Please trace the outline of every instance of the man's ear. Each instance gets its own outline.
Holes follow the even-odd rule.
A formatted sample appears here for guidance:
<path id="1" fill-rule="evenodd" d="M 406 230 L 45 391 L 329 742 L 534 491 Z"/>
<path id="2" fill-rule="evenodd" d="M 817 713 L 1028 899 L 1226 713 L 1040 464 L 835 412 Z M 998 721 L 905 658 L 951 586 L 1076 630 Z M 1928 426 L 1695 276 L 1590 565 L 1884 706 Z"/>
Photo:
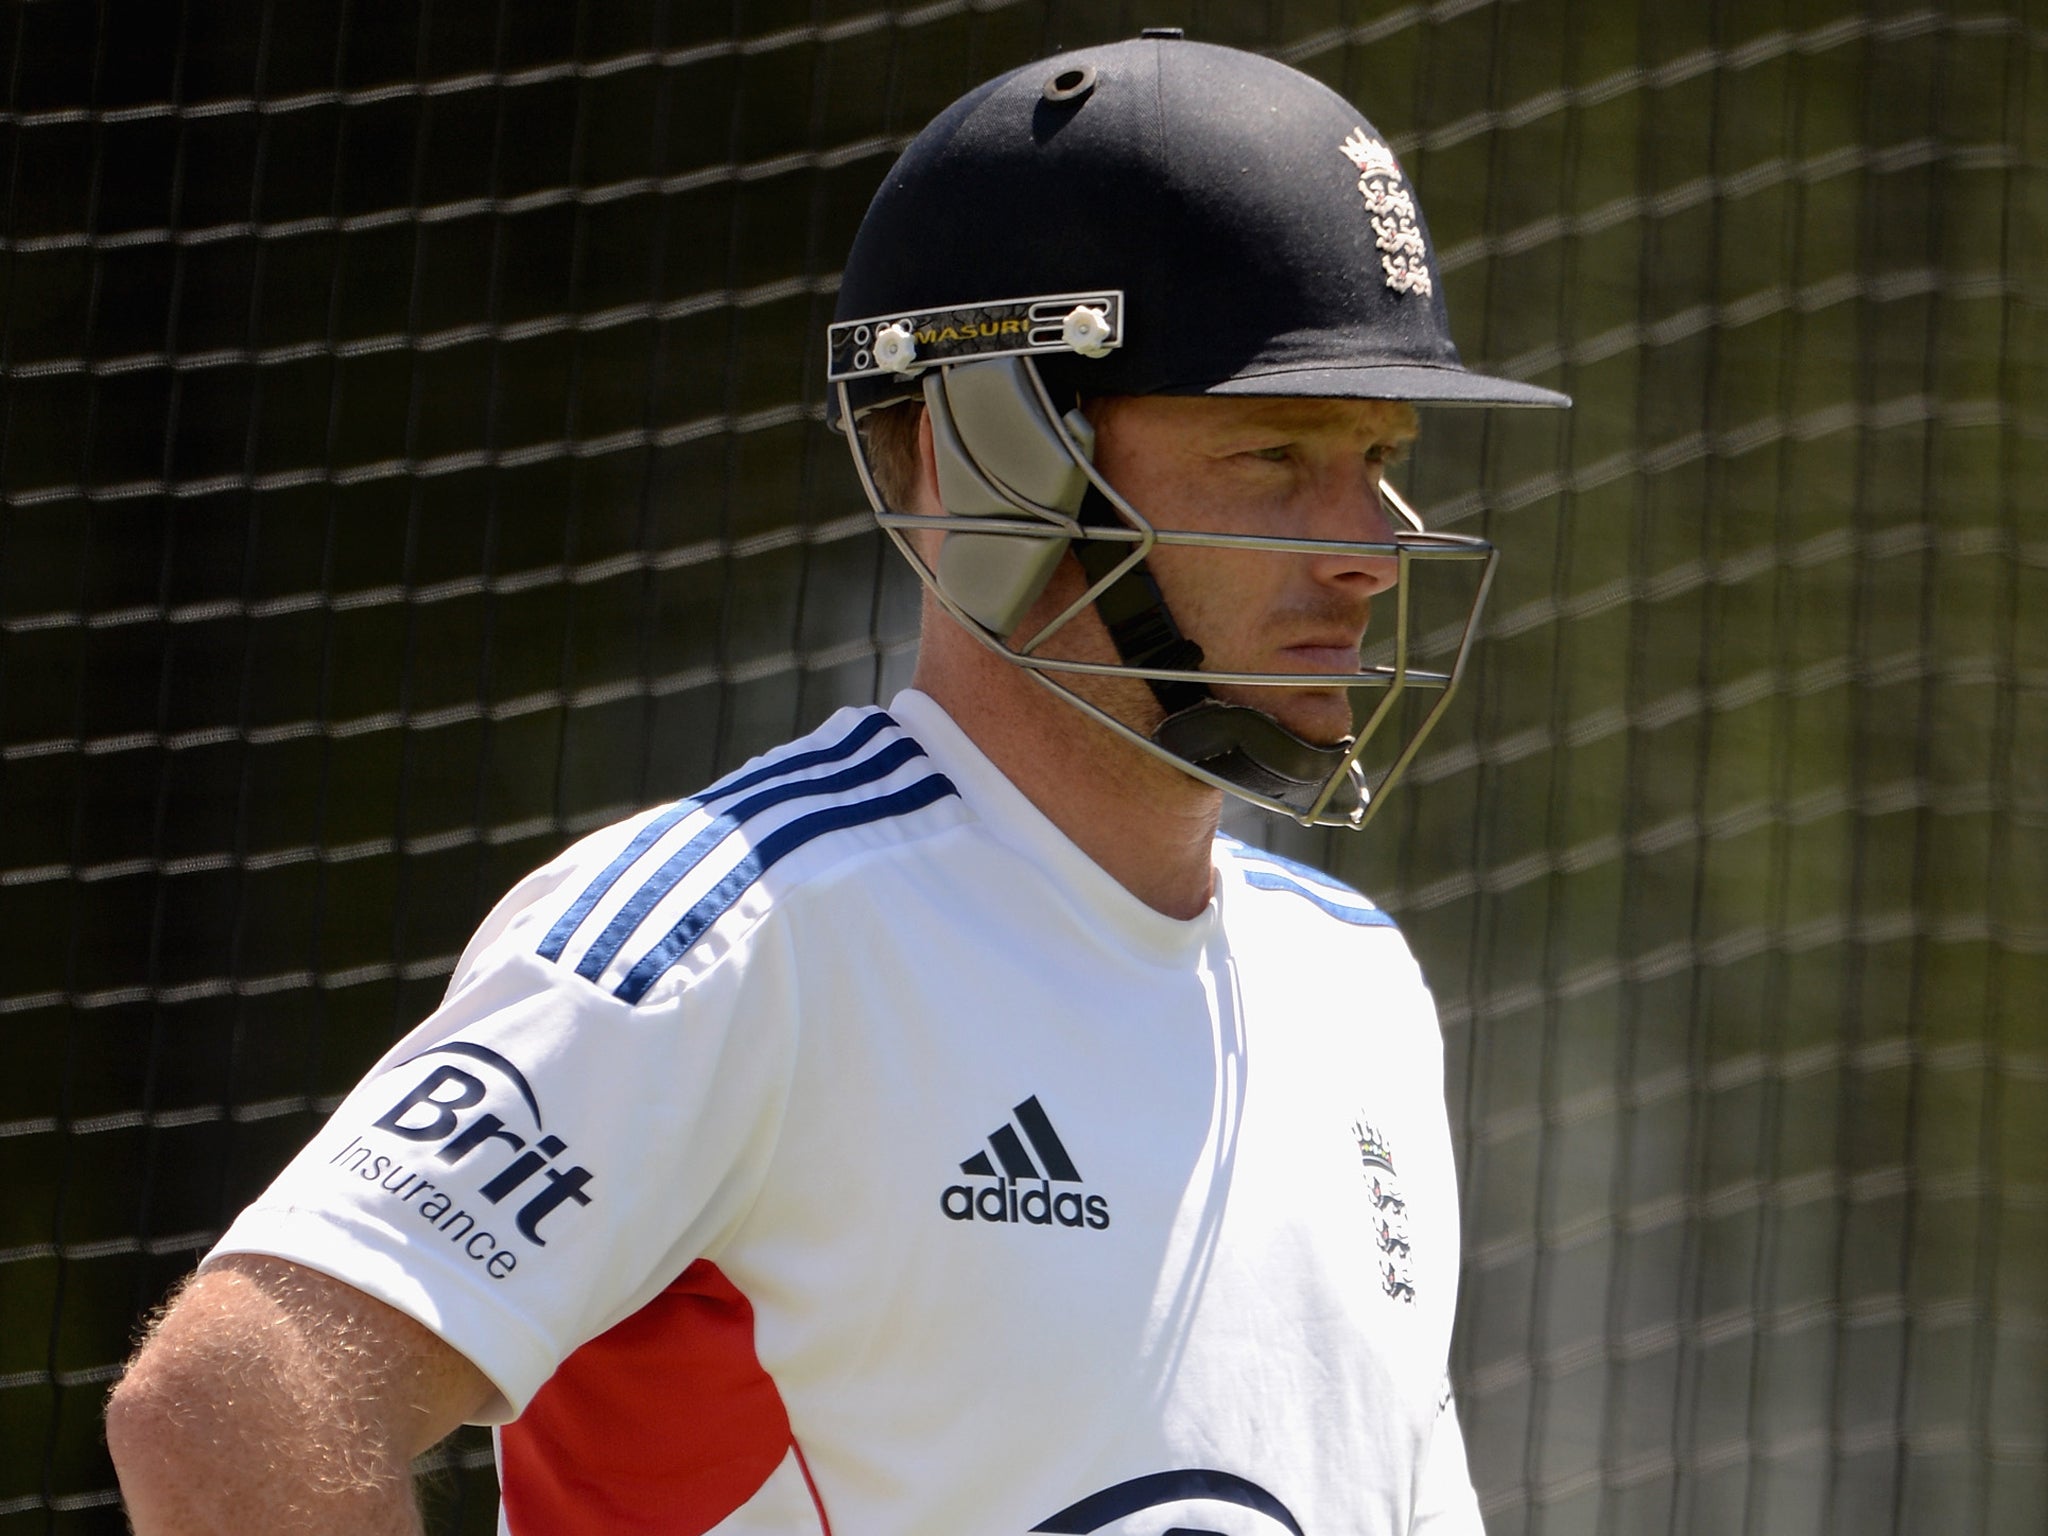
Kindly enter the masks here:
<path id="1" fill-rule="evenodd" d="M 930 515 L 942 513 L 944 509 L 939 489 L 934 433 L 930 409 L 920 409 L 918 416 L 917 449 L 918 465 L 915 512 Z"/>
<path id="2" fill-rule="evenodd" d="M 930 411 L 920 405 L 917 412 L 915 480 L 910 488 L 909 505 L 904 509 L 917 515 L 937 519 L 944 511 L 938 487 L 935 443 Z M 909 535 L 922 561 L 935 569 L 945 534 L 935 525 L 929 529 L 918 528 Z"/>

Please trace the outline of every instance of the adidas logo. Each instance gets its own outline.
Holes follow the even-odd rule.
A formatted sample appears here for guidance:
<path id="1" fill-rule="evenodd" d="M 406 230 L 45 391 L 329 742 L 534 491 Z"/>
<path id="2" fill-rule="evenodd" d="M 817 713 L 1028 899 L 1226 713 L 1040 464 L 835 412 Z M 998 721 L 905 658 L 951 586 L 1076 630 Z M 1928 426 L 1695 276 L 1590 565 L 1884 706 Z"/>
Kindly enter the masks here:
<path id="1" fill-rule="evenodd" d="M 1014 1119 L 988 1134 L 988 1150 L 978 1151 L 959 1165 L 963 1175 L 994 1181 L 982 1184 L 957 1183 L 946 1186 L 941 1197 L 941 1209 L 949 1219 L 1104 1230 L 1111 1224 L 1107 1198 L 1073 1189 L 1054 1190 L 1055 1185 L 1081 1185 L 1082 1177 L 1035 1095 L 1013 1108 Z"/>

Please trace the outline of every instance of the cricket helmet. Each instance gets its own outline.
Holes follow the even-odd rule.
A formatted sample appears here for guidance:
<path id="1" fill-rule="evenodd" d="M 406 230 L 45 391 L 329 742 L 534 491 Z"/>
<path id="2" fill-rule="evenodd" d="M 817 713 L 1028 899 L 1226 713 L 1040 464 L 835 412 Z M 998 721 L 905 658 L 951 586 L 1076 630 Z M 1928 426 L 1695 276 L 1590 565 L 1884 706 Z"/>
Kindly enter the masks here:
<path id="1" fill-rule="evenodd" d="M 990 80 L 947 108 L 905 150 L 876 193 L 849 254 L 828 339 L 829 418 L 845 432 L 878 517 L 945 608 L 971 632 L 1114 730 L 1203 780 L 1308 824 L 1361 825 L 1440 713 L 1470 647 L 1494 552 L 1482 539 L 1427 532 L 1396 495 L 1386 499 L 1404 526 L 1391 546 L 1333 546 L 1399 558 L 1396 634 L 1342 686 L 1353 692 L 1357 734 L 1332 747 L 1302 741 L 1261 710 L 1213 697 L 1209 682 L 1299 688 L 1298 675 L 1203 673 L 1200 649 L 1180 634 L 1144 563 L 1154 544 L 1181 542 L 1137 512 L 1094 469 L 1085 400 L 1124 395 L 1308 396 L 1501 406 L 1564 406 L 1564 395 L 1465 368 L 1450 336 L 1436 254 L 1412 188 L 1384 139 L 1340 95 L 1288 66 L 1255 54 L 1149 33 L 1141 39 L 1061 54 Z M 922 400 L 932 420 L 945 538 L 929 562 L 906 535 L 936 520 L 883 505 L 856 424 L 872 410 Z M 1062 678 L 1103 667 L 1047 657 L 1042 644 L 1091 603 L 1108 626 L 1126 672 L 1147 680 L 1165 718 L 1142 731 L 1082 698 Z M 1480 571 L 1448 665 L 1417 667 L 1405 633 L 1410 568 L 1448 561 Z M 1360 764 L 1366 743 L 1408 689 L 1436 695 L 1407 741 L 1371 775 Z M 1016 629 L 1069 552 L 1089 579 L 1085 597 L 1027 636 Z M 1315 552 L 1311 542 L 1247 536 L 1232 543 L 1279 554 Z"/>

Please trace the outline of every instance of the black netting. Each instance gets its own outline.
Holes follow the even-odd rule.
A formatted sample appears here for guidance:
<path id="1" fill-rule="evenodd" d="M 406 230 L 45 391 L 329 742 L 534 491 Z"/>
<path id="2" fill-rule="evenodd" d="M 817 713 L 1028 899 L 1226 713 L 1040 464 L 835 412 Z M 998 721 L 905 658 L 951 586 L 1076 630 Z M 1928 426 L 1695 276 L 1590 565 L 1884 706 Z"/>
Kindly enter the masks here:
<path id="1" fill-rule="evenodd" d="M 1467 1260 L 1455 1374 L 1491 1533 L 2038 1532 L 2048 1493 L 2048 638 L 2048 451 L 2048 34 L 2037 8 L 1835 1 L 1441 0 L 1437 4 L 766 0 L 375 7 L 339 0 L 130 6 L 19 0 L 4 13 L 6 207 L 0 274 L 0 1168 L 0 1527 L 120 1531 L 98 1408 L 139 1320 L 372 1058 L 433 1004 L 469 928 L 512 879 L 586 831 L 907 679 L 917 604 L 821 417 L 821 350 L 840 260 L 873 186 L 906 136 L 968 84 L 1047 51 L 1163 23 L 1278 54 L 1347 93 L 1390 135 L 1426 202 L 1466 356 L 1573 392 L 1570 416 L 1434 412 L 1405 484 L 1438 525 L 1494 537 L 1505 555 L 1468 687 L 1373 831 L 1350 841 L 1264 822 L 1258 834 L 1361 882 L 1401 916 L 1443 1005 L 1466 1198 Z M 472 1436 L 439 1452 L 426 1499 L 437 1530 L 494 1528 L 488 1451 Z"/>

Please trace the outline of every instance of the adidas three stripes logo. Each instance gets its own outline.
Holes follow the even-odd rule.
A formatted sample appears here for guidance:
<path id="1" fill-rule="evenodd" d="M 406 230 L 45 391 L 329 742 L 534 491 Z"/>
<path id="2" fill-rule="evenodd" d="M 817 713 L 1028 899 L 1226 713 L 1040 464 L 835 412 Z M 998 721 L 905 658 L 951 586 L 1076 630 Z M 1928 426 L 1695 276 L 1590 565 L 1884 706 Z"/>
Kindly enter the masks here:
<path id="1" fill-rule="evenodd" d="M 569 903 L 538 945 L 538 954 L 601 986 L 625 1003 L 636 1004 L 779 861 L 827 838 L 904 819 L 958 793 L 947 777 L 931 768 L 923 749 L 882 710 L 863 713 L 846 733 L 820 747 L 799 743 L 647 819 L 628 843 Z"/>

